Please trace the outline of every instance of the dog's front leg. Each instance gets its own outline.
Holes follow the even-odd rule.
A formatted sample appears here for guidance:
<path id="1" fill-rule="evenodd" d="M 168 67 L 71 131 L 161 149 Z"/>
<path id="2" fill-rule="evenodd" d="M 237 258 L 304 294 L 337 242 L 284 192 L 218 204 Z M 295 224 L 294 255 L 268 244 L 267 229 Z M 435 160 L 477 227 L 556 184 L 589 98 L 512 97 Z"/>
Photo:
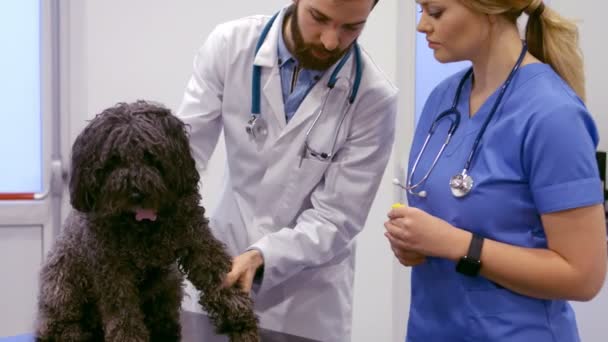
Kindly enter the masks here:
<path id="1" fill-rule="evenodd" d="M 149 342 L 149 333 L 144 322 L 144 317 L 140 307 L 140 296 L 136 284 L 134 272 L 128 272 L 125 268 L 120 269 L 116 267 L 108 267 L 98 274 L 98 282 L 96 286 L 99 300 L 98 305 L 102 320 L 106 342 Z"/>
<path id="2" fill-rule="evenodd" d="M 38 305 L 38 315 L 36 324 L 35 341 L 40 342 L 50 342 L 54 341 L 71 342 L 87 341 L 92 339 L 93 333 L 83 325 L 85 313 L 83 311 L 85 290 L 81 284 L 87 284 L 87 279 L 83 274 L 67 271 L 78 269 L 76 263 L 77 258 L 71 255 L 66 255 L 57 251 L 55 251 L 49 255 L 48 261 L 41 270 L 41 282 Z"/>
<path id="3" fill-rule="evenodd" d="M 257 319 L 253 310 L 253 304 L 250 296 L 237 288 L 221 288 L 222 282 L 225 276 L 230 270 L 231 260 L 221 244 L 209 235 L 204 234 L 208 239 L 201 238 L 191 242 L 190 248 L 184 251 L 180 259 L 181 268 L 191 282 L 201 293 L 199 303 L 204 307 L 219 333 L 229 335 L 231 342 L 259 342 Z"/>

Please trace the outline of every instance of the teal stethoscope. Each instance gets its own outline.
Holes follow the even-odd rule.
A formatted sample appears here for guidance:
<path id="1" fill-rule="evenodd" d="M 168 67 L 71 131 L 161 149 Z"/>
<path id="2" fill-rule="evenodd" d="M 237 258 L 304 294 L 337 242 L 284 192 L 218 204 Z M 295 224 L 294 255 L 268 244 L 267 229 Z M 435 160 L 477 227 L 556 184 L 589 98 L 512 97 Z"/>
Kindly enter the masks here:
<path id="1" fill-rule="evenodd" d="M 319 119 L 323 114 L 330 92 L 335 86 L 338 79 L 338 74 L 346 62 L 352 51 L 348 51 L 342 58 L 333 71 L 327 84 L 328 90 L 320 110 L 306 133 L 305 138 L 303 155 L 307 154 L 321 160 L 332 160 L 338 133 L 348 111 L 349 107 L 344 110 L 338 126 L 334 133 L 331 150 L 327 152 L 320 152 L 313 149 L 309 146 L 309 137 L 311 132 Z M 252 97 L 251 116 L 246 125 L 246 131 L 251 138 L 259 142 L 268 135 L 268 127 L 265 119 L 261 117 L 260 104 L 261 80 L 261 67 L 254 64 L 252 78 Z M 348 101 L 348 107 L 354 102 L 360 86 L 362 76 L 361 57 L 360 49 L 356 41 L 353 45 L 355 64 L 355 78 Z M 269 21 L 263 29 L 257 43 L 255 53 L 257 54 L 278 14 L 277 12 Z"/>
<path id="2" fill-rule="evenodd" d="M 408 178 L 406 186 L 400 186 L 411 194 L 423 198 L 427 196 L 426 190 L 421 190 L 415 191 L 426 181 L 460 123 L 461 114 L 457 108 L 463 86 L 468 78 L 472 75 L 473 69 L 471 68 L 465 74 L 460 81 L 451 108 L 439 114 L 432 123 L 426 138 L 421 149 L 416 158 Z M 481 139 L 488 125 L 498 108 L 504 95 L 516 72 L 520 68 L 527 51 L 527 45 L 524 41 L 522 50 L 518 59 L 506 80 L 501 87 L 500 92 L 494 103 L 490 113 L 484 122 L 474 142 L 463 169 L 461 173 L 451 177 L 449 184 L 452 195 L 458 198 L 463 197 L 469 194 L 474 184 L 474 180 L 468 173 L 470 170 L 472 161 Z M 432 163 L 429 169 L 419 182 L 414 184 L 412 179 L 419 161 L 427 146 L 430 139 L 441 120 L 449 118 L 451 122 L 446 139 Z"/>

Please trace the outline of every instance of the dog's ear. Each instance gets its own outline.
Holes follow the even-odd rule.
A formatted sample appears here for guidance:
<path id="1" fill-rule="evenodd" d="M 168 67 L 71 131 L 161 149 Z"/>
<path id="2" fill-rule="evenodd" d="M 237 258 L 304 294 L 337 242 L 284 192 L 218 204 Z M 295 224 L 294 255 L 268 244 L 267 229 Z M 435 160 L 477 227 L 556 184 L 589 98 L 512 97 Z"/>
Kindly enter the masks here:
<path id="1" fill-rule="evenodd" d="M 113 107 L 108 108 L 93 118 L 76 139 L 72 147 L 72 155 L 70 179 L 69 183 L 70 197 L 70 201 L 73 207 L 82 212 L 89 212 L 95 209 L 101 188 L 105 175 L 103 174 L 107 159 L 111 157 L 108 152 L 112 149 L 113 142 L 115 138 L 114 128 L 117 124 L 127 122 L 129 106 L 125 103 L 119 103 Z"/>
<path id="2" fill-rule="evenodd" d="M 189 195 L 194 192 L 198 192 L 198 185 L 200 178 L 192 153 L 188 133 L 185 124 L 177 117 L 169 113 L 162 121 L 163 128 L 168 135 L 168 138 L 172 144 L 181 153 L 170 153 L 166 156 L 168 164 L 172 166 L 176 177 L 172 177 L 178 182 L 175 185 L 178 193 Z"/>
<path id="3" fill-rule="evenodd" d="M 97 174 L 99 171 L 96 166 L 99 162 L 99 154 L 95 143 L 98 143 L 95 134 L 96 129 L 92 127 L 98 118 L 96 118 L 84 129 L 76 139 L 72 147 L 72 153 L 70 179 L 69 183 L 70 199 L 71 205 L 77 210 L 84 212 L 91 212 L 95 206 L 96 198 L 99 191 L 99 186 L 97 178 Z"/>

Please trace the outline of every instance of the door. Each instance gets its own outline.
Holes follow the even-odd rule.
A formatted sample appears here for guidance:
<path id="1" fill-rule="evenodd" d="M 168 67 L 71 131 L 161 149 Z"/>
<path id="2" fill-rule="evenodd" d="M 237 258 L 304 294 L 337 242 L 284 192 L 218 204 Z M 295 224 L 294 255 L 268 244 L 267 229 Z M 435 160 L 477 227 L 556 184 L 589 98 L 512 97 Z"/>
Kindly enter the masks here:
<path id="1" fill-rule="evenodd" d="M 32 331 L 35 315 L 39 268 L 59 229 L 61 194 L 63 187 L 63 173 L 57 140 L 59 136 L 58 93 L 58 73 L 57 24 L 58 2 L 43 0 L 1 0 L 0 5 L 0 42 L 3 52 L 0 57 L 0 99 L 3 107 L 0 112 L 0 336 L 9 336 Z"/>

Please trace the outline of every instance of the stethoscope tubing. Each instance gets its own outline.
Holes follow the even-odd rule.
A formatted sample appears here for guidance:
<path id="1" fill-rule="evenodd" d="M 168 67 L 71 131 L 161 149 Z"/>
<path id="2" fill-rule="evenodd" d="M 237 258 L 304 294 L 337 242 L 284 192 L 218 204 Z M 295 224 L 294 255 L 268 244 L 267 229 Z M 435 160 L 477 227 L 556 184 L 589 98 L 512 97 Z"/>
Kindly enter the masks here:
<path id="1" fill-rule="evenodd" d="M 411 194 L 417 195 L 412 191 L 419 187 L 427 180 L 443 152 L 447 146 L 460 123 L 461 115 L 457 108 L 460 98 L 462 90 L 466 81 L 473 73 L 473 68 L 470 68 L 465 74 L 460 81 L 451 107 L 438 115 L 433 121 L 420 151 L 417 156 L 408 177 L 405 189 Z M 441 120 L 448 117 L 453 117 L 446 139 L 434 159 L 429 169 L 418 183 L 412 184 L 412 179 L 422 155 Z M 502 101 L 508 87 L 513 79 L 516 72 L 520 68 L 527 51 L 527 44 L 524 40 L 522 50 L 514 66 L 503 84 L 488 116 L 484 121 L 470 151 L 466 161 L 461 175 L 466 176 L 469 170 L 481 140 L 486 130 L 489 123 L 492 119 Z"/>
<path id="2" fill-rule="evenodd" d="M 478 147 L 482 137 L 489 123 L 492 119 L 502 101 L 505 94 L 508 86 L 511 82 L 516 72 L 520 68 L 527 51 L 527 44 L 524 40 L 521 53 L 514 67 L 513 67 L 506 80 L 501 87 L 498 97 L 494 103 L 489 115 L 484 122 L 478 134 L 477 135 L 471 150 L 464 167 L 463 172 L 464 173 L 469 170 L 475 153 Z"/>
<path id="3" fill-rule="evenodd" d="M 361 50 L 356 40 L 351 50 L 350 50 L 343 56 L 334 69 L 328 81 L 327 86 L 330 89 L 334 88 L 338 78 L 339 73 L 349 57 L 354 51 L 355 78 L 349 98 L 350 103 L 354 102 L 358 93 L 362 80 Z M 257 65 L 254 65 L 252 71 L 252 100 L 251 111 L 252 115 L 261 115 L 261 66 Z M 264 27 L 256 44 L 255 55 L 256 55 L 263 44 L 273 24 L 280 12 L 274 14 Z"/>
<path id="4" fill-rule="evenodd" d="M 319 112 L 308 129 L 305 135 L 304 148 L 304 152 L 310 151 L 312 155 L 325 160 L 332 158 L 337 140 L 337 136 L 348 112 L 358 93 L 361 84 L 362 78 L 361 52 L 358 43 L 355 41 L 352 48 L 339 61 L 329 78 L 327 85 L 328 89 Z M 312 131 L 316 126 L 318 121 L 325 111 L 326 106 L 330 93 L 334 88 L 338 80 L 339 73 L 352 53 L 354 56 L 355 78 L 348 99 L 348 103 L 343 112 L 332 141 L 331 151 L 328 153 L 320 153 L 312 149 L 309 145 L 309 138 Z M 252 71 L 252 92 L 251 113 L 254 118 L 260 118 L 261 114 L 261 66 L 254 65 Z M 264 27 L 256 44 L 255 56 L 263 44 L 272 26 L 280 12 L 274 14 Z"/>

